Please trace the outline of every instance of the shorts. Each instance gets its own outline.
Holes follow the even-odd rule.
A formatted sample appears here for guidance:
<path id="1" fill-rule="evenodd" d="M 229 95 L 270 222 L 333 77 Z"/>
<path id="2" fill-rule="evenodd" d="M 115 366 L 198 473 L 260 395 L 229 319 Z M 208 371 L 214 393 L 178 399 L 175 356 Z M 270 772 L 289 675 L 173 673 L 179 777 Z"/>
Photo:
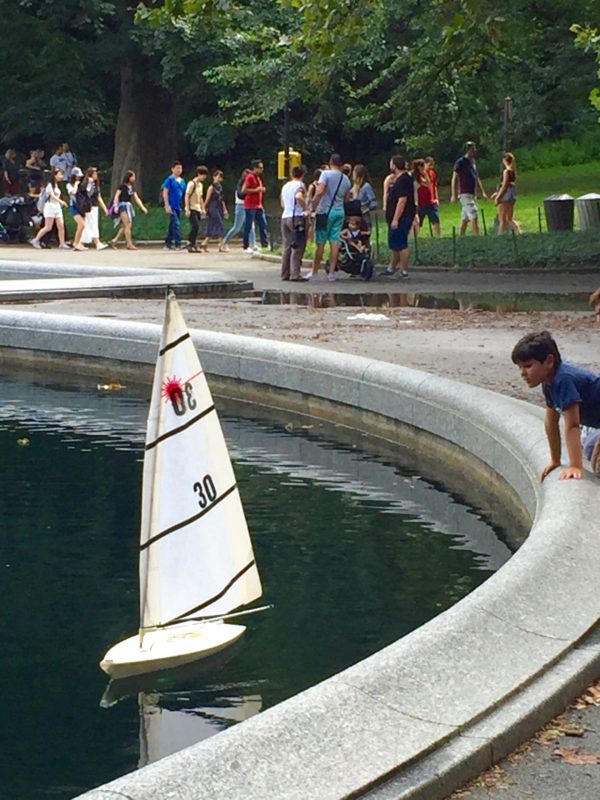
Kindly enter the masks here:
<path id="1" fill-rule="evenodd" d="M 461 221 L 471 220 L 472 221 L 477 219 L 478 211 L 475 196 L 474 194 L 459 194 L 459 198 L 461 205 Z"/>
<path id="2" fill-rule="evenodd" d="M 70 212 L 73 217 L 80 216 L 81 216 L 80 212 L 78 210 L 76 205 L 75 204 L 71 204 L 69 208 Z"/>
<path id="3" fill-rule="evenodd" d="M 45 219 L 49 218 L 54 219 L 62 219 L 63 217 L 62 207 L 57 203 L 52 203 L 48 202 L 44 204 L 43 215 Z"/>
<path id="4" fill-rule="evenodd" d="M 315 230 L 315 242 L 317 245 L 324 244 L 328 241 L 333 243 L 337 243 L 341 242 L 341 232 L 343 228 L 345 215 L 343 209 L 335 209 L 330 212 L 327 220 L 327 224 L 325 228 Z"/>
<path id="5" fill-rule="evenodd" d="M 436 203 L 433 204 L 428 206 L 418 208 L 418 213 L 421 226 L 426 216 L 430 220 L 432 224 L 440 224 L 439 209 L 439 205 Z"/>
<path id="6" fill-rule="evenodd" d="M 505 203 L 509 204 L 514 204 L 516 201 L 516 189 L 514 185 L 510 185 L 505 192 L 502 197 L 498 202 L 500 205 Z"/>
<path id="7" fill-rule="evenodd" d="M 414 217 L 401 218 L 397 229 L 389 228 L 388 243 L 390 251 L 400 251 L 408 248 L 408 237 L 414 221 Z"/>

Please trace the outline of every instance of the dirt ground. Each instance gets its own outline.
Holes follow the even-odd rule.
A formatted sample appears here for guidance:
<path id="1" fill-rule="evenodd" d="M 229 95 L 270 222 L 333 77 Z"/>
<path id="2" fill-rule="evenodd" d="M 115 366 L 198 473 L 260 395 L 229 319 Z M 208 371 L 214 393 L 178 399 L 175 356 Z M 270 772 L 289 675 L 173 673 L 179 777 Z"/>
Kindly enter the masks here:
<path id="1" fill-rule="evenodd" d="M 531 331 L 546 329 L 554 334 L 564 359 L 600 371 L 600 327 L 589 312 L 501 312 L 466 310 L 434 310 L 415 308 L 342 307 L 320 308 L 291 305 L 262 305 L 259 298 L 218 300 L 181 298 L 181 306 L 190 327 L 297 343 L 351 353 L 416 368 L 541 404 L 541 391 L 526 388 L 510 358 L 511 349 L 520 337 Z M 31 311 L 135 320 L 160 323 L 162 319 L 163 306 L 161 301 L 126 299 L 77 299 L 9 306 Z"/>

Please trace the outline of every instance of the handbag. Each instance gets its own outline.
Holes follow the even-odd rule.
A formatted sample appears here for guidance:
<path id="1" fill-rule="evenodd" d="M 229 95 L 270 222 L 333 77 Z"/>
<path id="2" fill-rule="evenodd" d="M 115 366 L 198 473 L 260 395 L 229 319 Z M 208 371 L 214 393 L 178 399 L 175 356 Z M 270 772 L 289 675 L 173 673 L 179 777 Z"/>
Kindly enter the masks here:
<path id="1" fill-rule="evenodd" d="M 315 230 L 324 230 L 327 226 L 327 222 L 338 192 L 342 182 L 344 176 L 342 172 L 339 181 L 335 191 L 333 194 L 330 206 L 326 213 L 317 213 L 315 216 Z"/>

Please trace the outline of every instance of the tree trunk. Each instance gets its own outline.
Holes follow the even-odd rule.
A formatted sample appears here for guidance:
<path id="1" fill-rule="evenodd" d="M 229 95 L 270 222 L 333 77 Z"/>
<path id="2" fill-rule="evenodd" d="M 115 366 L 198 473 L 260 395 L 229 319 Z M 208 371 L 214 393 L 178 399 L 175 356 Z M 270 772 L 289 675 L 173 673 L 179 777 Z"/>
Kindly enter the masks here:
<path id="1" fill-rule="evenodd" d="M 121 97 L 116 129 L 111 188 L 113 194 L 128 169 L 136 172 L 136 188 L 141 198 L 145 191 L 148 202 L 155 202 L 156 198 L 150 192 L 158 195 L 160 181 L 168 174 L 172 162 L 177 156 L 177 146 L 174 96 L 170 92 L 136 75 L 136 71 L 130 64 L 121 68 Z"/>

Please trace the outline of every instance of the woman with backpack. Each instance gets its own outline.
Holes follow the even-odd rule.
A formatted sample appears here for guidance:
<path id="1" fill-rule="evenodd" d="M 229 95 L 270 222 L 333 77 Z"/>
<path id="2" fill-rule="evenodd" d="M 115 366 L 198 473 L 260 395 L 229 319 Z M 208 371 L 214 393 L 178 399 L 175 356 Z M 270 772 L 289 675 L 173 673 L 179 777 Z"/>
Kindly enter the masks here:
<path id="1" fill-rule="evenodd" d="M 54 169 L 50 181 L 40 195 L 37 207 L 41 206 L 44 219 L 44 225 L 37 234 L 31 241 L 32 246 L 37 249 L 41 249 L 40 239 L 50 232 L 55 224 L 57 228 L 60 249 L 71 249 L 65 242 L 65 231 L 62 207 L 66 207 L 67 203 L 61 197 L 61 193 L 58 183 L 64 179 L 64 172 L 60 169 Z"/>
<path id="2" fill-rule="evenodd" d="M 233 224 L 225 236 L 221 248 L 221 252 L 226 252 L 229 250 L 228 245 L 229 240 L 241 231 L 244 225 L 245 219 L 245 215 L 243 197 L 243 186 L 245 177 L 251 171 L 248 169 L 244 169 L 236 186 L 235 197 L 235 212 Z M 256 240 L 254 226 L 250 233 L 250 246 L 254 251 L 256 248 Z"/>

